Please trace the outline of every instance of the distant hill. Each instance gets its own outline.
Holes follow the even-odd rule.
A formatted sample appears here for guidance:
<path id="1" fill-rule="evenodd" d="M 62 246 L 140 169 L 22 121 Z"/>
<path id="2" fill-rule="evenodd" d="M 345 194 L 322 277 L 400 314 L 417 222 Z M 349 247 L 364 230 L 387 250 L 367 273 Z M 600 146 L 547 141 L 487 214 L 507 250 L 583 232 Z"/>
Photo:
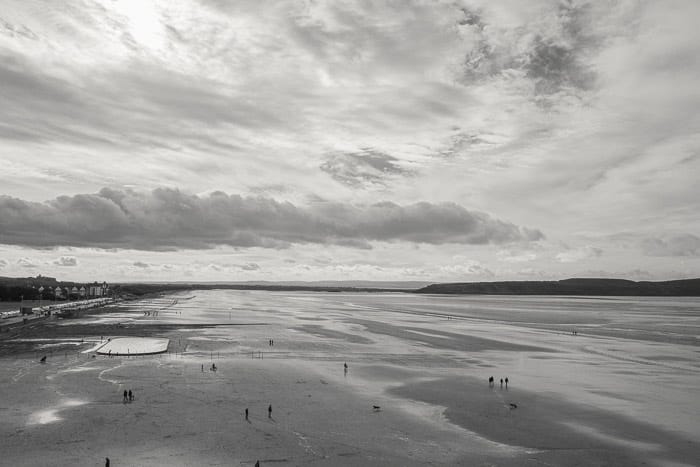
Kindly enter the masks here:
<path id="1" fill-rule="evenodd" d="M 576 278 L 557 281 L 516 281 L 494 282 L 454 283 L 433 284 L 415 291 L 416 293 L 435 294 L 482 294 L 505 295 L 572 295 L 595 296 L 700 296 L 700 279 L 677 280 L 656 282 L 646 281 L 638 282 L 620 279 L 588 278 Z"/>

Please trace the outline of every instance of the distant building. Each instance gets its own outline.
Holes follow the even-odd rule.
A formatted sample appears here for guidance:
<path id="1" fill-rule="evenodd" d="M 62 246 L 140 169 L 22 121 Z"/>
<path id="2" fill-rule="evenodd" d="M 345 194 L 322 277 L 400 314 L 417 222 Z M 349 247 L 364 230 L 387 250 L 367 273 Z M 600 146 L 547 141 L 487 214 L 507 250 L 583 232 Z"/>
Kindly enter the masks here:
<path id="1" fill-rule="evenodd" d="M 63 295 L 62 289 L 61 288 L 57 286 L 54 290 L 54 294 L 56 298 L 61 298 Z"/>
<path id="2" fill-rule="evenodd" d="M 103 297 L 109 295 L 109 288 L 108 284 L 104 281 L 101 285 L 97 282 L 93 282 L 95 283 L 89 285 L 87 291 L 88 296 L 93 298 L 98 297 Z"/>
<path id="3" fill-rule="evenodd" d="M 80 290 L 79 288 L 79 293 L 80 297 L 85 297 L 87 293 L 87 292 L 84 286 L 81 286 Z"/>
<path id="4" fill-rule="evenodd" d="M 101 292 L 101 286 L 96 283 L 93 284 L 88 286 L 88 296 L 91 297 L 99 297 L 102 295 Z"/>

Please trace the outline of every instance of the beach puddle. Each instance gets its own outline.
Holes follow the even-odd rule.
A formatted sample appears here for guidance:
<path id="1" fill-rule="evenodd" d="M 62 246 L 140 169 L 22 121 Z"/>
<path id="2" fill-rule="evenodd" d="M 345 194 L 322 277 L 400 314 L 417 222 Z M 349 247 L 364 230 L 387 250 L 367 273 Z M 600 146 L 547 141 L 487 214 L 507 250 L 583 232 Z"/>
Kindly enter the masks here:
<path id="1" fill-rule="evenodd" d="M 28 425 L 42 425 L 57 422 L 62 420 L 59 414 L 62 410 L 72 407 L 83 405 L 87 403 L 87 401 L 72 399 L 63 400 L 60 404 L 51 408 L 33 412 L 29 418 Z"/>

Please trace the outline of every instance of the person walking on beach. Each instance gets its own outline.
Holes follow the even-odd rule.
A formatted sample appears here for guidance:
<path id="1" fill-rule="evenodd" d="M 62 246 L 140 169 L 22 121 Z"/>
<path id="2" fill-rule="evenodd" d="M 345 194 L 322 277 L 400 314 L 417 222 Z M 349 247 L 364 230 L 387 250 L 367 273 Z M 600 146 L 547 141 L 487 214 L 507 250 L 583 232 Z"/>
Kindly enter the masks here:
<path id="1" fill-rule="evenodd" d="M 201 371 L 203 372 L 204 371 L 203 367 L 204 367 L 203 363 L 201 366 Z"/>
<path id="2" fill-rule="evenodd" d="M 271 404 L 268 407 L 268 418 L 271 418 L 272 409 Z"/>
<path id="3" fill-rule="evenodd" d="M 502 390 L 503 386 L 504 381 L 502 377 L 500 380 L 500 386 Z"/>
<path id="4" fill-rule="evenodd" d="M 245 420 L 248 421 L 249 419 L 249 410 L 247 407 L 245 410 Z"/>
<path id="5" fill-rule="evenodd" d="M 260 465 L 259 461 L 256 461 L 255 466 L 253 467 L 260 467 Z"/>
<path id="6" fill-rule="evenodd" d="M 129 389 L 128 394 L 129 401 L 133 401 L 134 397 L 133 398 L 133 394 L 131 390 L 130 391 Z"/>
<path id="7" fill-rule="evenodd" d="M 508 377 L 505 378 L 505 384 L 507 390 L 508 387 Z"/>
<path id="8" fill-rule="evenodd" d="M 488 382 L 489 380 L 489 387 L 493 387 L 494 383 L 494 377 L 492 376 L 490 376 Z"/>
<path id="9" fill-rule="evenodd" d="M 105 467 L 110 467 L 110 460 L 107 456 L 105 459 Z"/>
<path id="10" fill-rule="evenodd" d="M 128 398 L 128 393 L 126 389 L 123 392 L 123 402 L 127 402 Z"/>

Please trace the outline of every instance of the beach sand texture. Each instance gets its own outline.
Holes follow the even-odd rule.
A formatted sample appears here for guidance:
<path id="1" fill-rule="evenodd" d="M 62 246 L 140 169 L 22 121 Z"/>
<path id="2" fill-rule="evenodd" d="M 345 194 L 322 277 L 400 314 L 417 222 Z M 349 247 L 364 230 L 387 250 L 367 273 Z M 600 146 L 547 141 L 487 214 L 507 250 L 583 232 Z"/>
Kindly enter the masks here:
<path id="1" fill-rule="evenodd" d="M 692 300 L 646 299 L 578 299 L 535 297 L 436 297 L 399 294 L 348 294 L 206 291 L 189 300 L 151 299 L 126 305 L 112 313 L 46 323 L 46 328 L 65 339 L 72 336 L 89 349 L 104 335 L 114 338 L 140 336 L 170 339 L 168 354 L 110 358 L 61 349 L 17 347 L 20 353 L 9 354 L 13 345 L 5 341 L 0 361 L 1 465 L 102 465 L 108 456 L 112 466 L 255 465 L 382 466 L 454 465 L 475 466 L 693 466 L 700 457 L 697 433 L 700 429 L 700 350 L 694 333 L 700 321 L 699 305 Z M 133 390 L 134 401 L 123 402 L 123 390 Z M 49 355 L 45 364 L 37 362 L 40 355 Z M 157 317 L 143 311 L 158 308 Z M 496 381 L 492 388 L 487 381 L 492 374 Z M 508 389 L 499 385 L 508 376 Z"/>

